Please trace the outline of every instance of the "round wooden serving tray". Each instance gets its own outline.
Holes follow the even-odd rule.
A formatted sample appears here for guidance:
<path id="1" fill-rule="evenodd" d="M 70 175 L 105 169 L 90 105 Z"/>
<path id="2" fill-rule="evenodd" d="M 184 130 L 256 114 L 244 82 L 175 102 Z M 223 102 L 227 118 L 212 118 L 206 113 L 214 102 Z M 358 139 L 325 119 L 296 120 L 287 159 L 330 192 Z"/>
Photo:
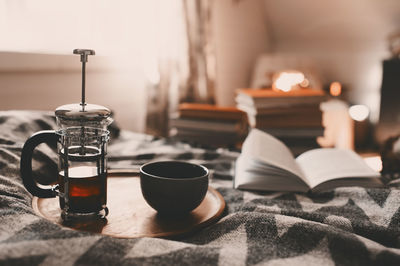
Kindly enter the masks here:
<path id="1" fill-rule="evenodd" d="M 217 221 L 221 216 L 225 207 L 225 201 L 218 191 L 210 187 L 202 203 L 196 209 L 189 213 L 181 216 L 171 217 L 161 216 L 146 203 L 142 195 L 140 185 L 140 180 L 137 173 L 130 173 L 128 169 L 127 171 L 109 171 L 108 176 L 108 184 L 107 205 L 109 209 L 109 215 L 104 219 L 100 219 L 92 221 L 65 223 L 60 216 L 61 211 L 58 198 L 40 198 L 34 197 L 32 203 L 33 208 L 37 214 L 57 224 L 78 230 L 98 233 L 114 237 L 123 238 L 154 237 L 178 237 L 196 231 Z"/>

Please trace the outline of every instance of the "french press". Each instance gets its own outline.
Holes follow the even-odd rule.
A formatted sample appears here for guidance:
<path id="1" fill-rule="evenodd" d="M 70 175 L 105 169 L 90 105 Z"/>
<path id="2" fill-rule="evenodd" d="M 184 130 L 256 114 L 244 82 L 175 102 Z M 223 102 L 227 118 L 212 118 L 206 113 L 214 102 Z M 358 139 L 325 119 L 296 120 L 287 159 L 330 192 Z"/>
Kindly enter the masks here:
<path id="1" fill-rule="evenodd" d="M 70 220 L 83 218 L 104 217 L 109 213 L 106 205 L 107 199 L 107 144 L 109 140 L 109 132 L 106 127 L 112 122 L 110 110 L 102 106 L 86 103 L 85 96 L 85 68 L 89 55 L 95 55 L 95 50 L 79 49 L 74 49 L 73 54 L 79 54 L 82 64 L 82 92 L 81 103 L 64 105 L 57 108 L 55 112 L 58 127 L 56 131 L 50 130 L 37 132 L 26 141 L 22 150 L 20 168 L 23 183 L 27 190 L 35 196 L 43 198 L 59 197 L 61 216 L 64 220 Z M 53 143 L 57 141 L 58 162 L 58 183 L 50 188 L 43 188 L 37 185 L 32 174 L 32 155 L 35 148 L 42 143 Z"/>

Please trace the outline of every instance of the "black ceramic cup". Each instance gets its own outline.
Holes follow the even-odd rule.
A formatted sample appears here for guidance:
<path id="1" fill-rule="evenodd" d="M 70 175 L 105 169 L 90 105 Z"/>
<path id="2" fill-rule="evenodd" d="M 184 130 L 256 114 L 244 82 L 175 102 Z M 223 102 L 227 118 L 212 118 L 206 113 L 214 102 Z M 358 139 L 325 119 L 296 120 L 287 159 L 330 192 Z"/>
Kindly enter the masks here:
<path id="1" fill-rule="evenodd" d="M 203 166 L 186 162 L 178 161 L 159 161 L 145 164 L 140 169 L 140 181 L 143 197 L 150 206 L 161 214 L 173 214 L 186 213 L 191 211 L 198 207 L 203 200 L 208 190 L 208 182 L 209 170 Z"/>

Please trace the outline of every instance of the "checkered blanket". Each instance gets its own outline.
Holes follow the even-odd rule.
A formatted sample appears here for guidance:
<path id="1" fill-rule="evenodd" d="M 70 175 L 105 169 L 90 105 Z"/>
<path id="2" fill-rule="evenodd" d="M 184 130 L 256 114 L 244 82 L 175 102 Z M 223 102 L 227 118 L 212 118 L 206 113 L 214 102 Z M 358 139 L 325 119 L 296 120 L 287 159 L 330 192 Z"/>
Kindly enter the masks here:
<path id="1" fill-rule="evenodd" d="M 156 139 L 148 136 L 112 129 L 113 139 L 109 147 L 109 167 L 137 167 L 148 161 L 163 159 L 179 159 L 203 164 L 212 170 L 213 176 L 210 184 L 222 194 L 227 204 L 224 215 L 218 222 L 180 240 L 152 238 L 119 239 L 92 233 L 76 231 L 61 227 L 38 216 L 31 207 L 32 197 L 22 185 L 19 170 L 20 153 L 23 143 L 31 134 L 40 130 L 56 128 L 52 113 L 17 111 L 0 112 L 0 265 L 144 265 L 252 265 L 256 264 L 277 265 L 400 265 L 400 189 L 393 187 L 383 189 L 341 188 L 317 194 L 276 193 L 259 193 L 240 191 L 232 188 L 232 178 L 235 160 L 239 153 L 226 150 L 207 150 L 165 139 Z M 34 155 L 35 174 L 41 183 L 52 183 L 57 167 L 55 151 L 42 144 Z"/>

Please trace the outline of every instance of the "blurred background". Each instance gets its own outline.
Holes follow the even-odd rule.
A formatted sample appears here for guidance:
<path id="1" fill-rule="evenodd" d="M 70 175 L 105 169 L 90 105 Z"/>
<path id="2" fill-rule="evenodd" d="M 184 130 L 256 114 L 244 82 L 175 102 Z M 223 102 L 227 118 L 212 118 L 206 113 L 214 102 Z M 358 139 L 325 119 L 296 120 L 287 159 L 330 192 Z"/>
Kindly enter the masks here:
<path id="1" fill-rule="evenodd" d="M 322 88 L 329 93 L 329 89 L 333 82 L 338 82 L 341 88 L 340 98 L 347 106 L 362 105 L 367 115 L 363 119 L 373 126 L 378 125 L 382 108 L 381 99 L 384 60 L 398 60 L 398 51 L 400 36 L 400 2 L 396 0 L 377 1 L 373 0 L 339 0 L 333 1 L 291 0 L 199 0 L 187 1 L 183 0 L 109 1 L 105 0 L 67 1 L 37 0 L 0 0 L 0 110 L 21 109 L 54 110 L 57 106 L 68 103 L 79 102 L 81 85 L 81 65 L 77 56 L 72 55 L 73 48 L 87 48 L 96 50 L 96 56 L 90 57 L 87 66 L 87 101 L 109 107 L 120 127 L 137 132 L 145 132 L 163 135 L 167 134 L 169 114 L 173 113 L 181 102 L 194 102 L 214 104 L 221 106 L 235 106 L 236 89 L 253 87 L 258 59 L 265 54 L 274 58 L 273 64 L 279 64 L 287 58 L 305 58 L 312 63 Z M 400 118 L 395 109 L 391 109 L 384 128 L 394 128 Z M 400 67 L 391 66 L 391 73 L 400 78 Z M 400 92 L 392 88 L 393 93 L 388 98 L 393 100 Z M 396 78 L 390 82 L 389 87 L 397 87 Z M 390 108 L 397 108 L 397 103 L 388 101 Z M 383 133 L 382 139 L 397 132 Z"/>

